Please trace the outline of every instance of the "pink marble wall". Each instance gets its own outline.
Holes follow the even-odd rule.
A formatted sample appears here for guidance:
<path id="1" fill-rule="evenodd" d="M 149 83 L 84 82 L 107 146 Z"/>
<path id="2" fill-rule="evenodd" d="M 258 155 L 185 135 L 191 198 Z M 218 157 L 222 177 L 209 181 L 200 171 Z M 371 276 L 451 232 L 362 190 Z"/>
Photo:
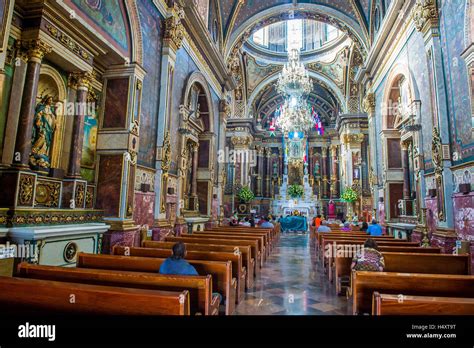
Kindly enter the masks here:
<path id="1" fill-rule="evenodd" d="M 140 247 L 140 232 L 139 228 L 133 230 L 127 231 L 109 231 L 104 233 L 103 237 L 102 246 L 102 254 L 111 254 L 112 250 L 115 245 L 133 247 Z"/>
<path id="2" fill-rule="evenodd" d="M 425 197 L 425 206 L 427 209 L 427 223 L 429 230 L 430 237 L 435 232 L 438 225 L 438 204 L 437 199 L 436 197 L 432 198 Z"/>
<path id="3" fill-rule="evenodd" d="M 378 205 L 378 222 L 382 227 L 384 235 L 386 232 L 386 226 L 385 228 L 386 218 L 385 206 L 384 202 L 380 202 L 379 200 Z"/>
<path id="4" fill-rule="evenodd" d="M 454 219 L 454 224 L 456 233 L 459 239 L 464 240 L 470 241 L 471 268 L 471 272 L 474 272 L 474 192 L 467 194 L 462 194 L 458 193 L 453 195 Z"/>
<path id="5" fill-rule="evenodd" d="M 182 234 L 187 232 L 188 228 L 186 224 L 175 224 L 174 228 L 174 232 L 176 236 L 180 236 Z"/>
<path id="6" fill-rule="evenodd" d="M 165 239 L 165 237 L 172 235 L 173 235 L 173 229 L 170 225 L 169 227 L 154 227 L 152 230 L 152 240 L 155 241 L 161 241 Z"/>
<path id="7" fill-rule="evenodd" d="M 145 225 L 152 226 L 154 222 L 154 215 L 155 193 L 146 192 L 148 193 L 142 192 L 135 192 L 135 202 L 134 209 L 133 218 L 136 224 L 141 226 Z"/>

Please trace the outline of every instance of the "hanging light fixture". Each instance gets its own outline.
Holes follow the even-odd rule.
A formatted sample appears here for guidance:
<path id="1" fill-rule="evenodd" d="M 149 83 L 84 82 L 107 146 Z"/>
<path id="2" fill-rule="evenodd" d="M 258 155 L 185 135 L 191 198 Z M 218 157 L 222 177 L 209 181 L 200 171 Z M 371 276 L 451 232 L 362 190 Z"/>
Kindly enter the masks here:
<path id="1" fill-rule="evenodd" d="M 300 53 L 298 49 L 292 49 L 288 54 L 288 60 L 279 76 L 277 84 L 277 90 L 281 95 L 300 97 L 309 94 L 312 88 L 312 83 L 308 73 L 304 65 L 300 60 Z"/>
<path id="2" fill-rule="evenodd" d="M 276 117 L 275 124 L 283 133 L 296 132 L 308 132 L 315 124 L 315 120 L 310 108 L 306 100 L 306 96 L 311 92 L 313 85 L 306 68 L 300 60 L 300 53 L 298 49 L 291 49 L 288 55 L 288 62 L 284 67 L 280 75 L 276 86 L 278 91 L 284 98 L 284 102 L 277 112 L 278 116 Z"/>

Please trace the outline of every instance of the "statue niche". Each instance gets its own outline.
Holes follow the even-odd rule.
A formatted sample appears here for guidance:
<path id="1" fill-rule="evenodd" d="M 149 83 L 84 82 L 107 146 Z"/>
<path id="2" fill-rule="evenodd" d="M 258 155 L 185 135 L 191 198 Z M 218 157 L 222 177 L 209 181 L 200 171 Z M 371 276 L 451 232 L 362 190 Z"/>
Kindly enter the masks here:
<path id="1" fill-rule="evenodd" d="M 34 170 L 44 170 L 48 171 L 51 166 L 51 162 L 50 157 L 54 134 L 56 127 L 57 114 L 56 113 L 56 107 L 53 102 L 53 97 L 46 94 L 36 106 L 35 111 L 32 139 L 32 148 L 30 158 L 30 164 Z"/>

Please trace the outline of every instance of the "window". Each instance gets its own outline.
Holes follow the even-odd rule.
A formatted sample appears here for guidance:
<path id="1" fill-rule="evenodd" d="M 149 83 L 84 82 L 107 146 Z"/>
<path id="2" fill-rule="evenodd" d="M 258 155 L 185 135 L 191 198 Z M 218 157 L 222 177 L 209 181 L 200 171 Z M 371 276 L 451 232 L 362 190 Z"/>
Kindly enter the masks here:
<path id="1" fill-rule="evenodd" d="M 379 28 L 380 30 L 381 21 L 381 17 L 380 8 L 378 7 L 376 7 L 374 15 L 374 26 L 375 32 L 378 32 Z"/>
<path id="2" fill-rule="evenodd" d="M 269 26 L 268 26 L 261 29 L 254 34 L 253 35 L 253 42 L 259 45 L 264 47 L 268 47 L 269 43 Z"/>
<path id="3" fill-rule="evenodd" d="M 340 32 L 337 28 L 322 22 L 306 19 L 293 19 L 282 22 L 271 24 L 260 29 L 253 34 L 250 40 L 253 44 L 264 48 L 274 52 L 280 52 L 282 53 L 295 48 L 304 51 L 309 51 L 320 48 L 328 42 L 338 38 L 340 36 Z"/>
<path id="4" fill-rule="evenodd" d="M 303 48 L 303 21 L 301 20 L 291 20 L 287 22 L 288 27 L 287 34 L 288 52 L 292 49 L 297 49 L 299 50 Z"/>

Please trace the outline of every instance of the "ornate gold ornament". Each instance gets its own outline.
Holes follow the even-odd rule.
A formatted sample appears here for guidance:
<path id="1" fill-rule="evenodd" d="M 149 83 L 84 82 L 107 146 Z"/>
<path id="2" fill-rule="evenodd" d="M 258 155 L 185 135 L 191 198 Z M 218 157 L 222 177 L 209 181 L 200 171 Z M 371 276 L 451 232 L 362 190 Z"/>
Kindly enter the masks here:
<path id="1" fill-rule="evenodd" d="M 364 134 L 360 133 L 356 133 L 358 134 L 343 134 L 342 139 L 344 144 L 360 144 L 363 142 L 364 138 Z"/>
<path id="2" fill-rule="evenodd" d="M 70 74 L 69 79 L 69 86 L 70 86 L 77 89 L 78 88 L 84 88 L 88 90 L 90 89 L 92 81 L 96 76 L 94 71 L 90 71 L 92 72 L 75 72 Z"/>
<path id="3" fill-rule="evenodd" d="M 418 0 L 415 5 L 413 11 L 413 20 L 415 24 L 416 30 L 425 32 L 430 29 L 439 25 L 439 16 L 437 7 L 436 0 Z"/>
<path id="4" fill-rule="evenodd" d="M 52 47 L 47 44 L 43 41 L 39 39 L 32 39 L 34 40 L 22 41 L 23 45 L 28 52 L 28 55 L 30 59 L 37 59 L 41 61 L 47 53 L 48 54 L 52 52 Z"/>
<path id="5" fill-rule="evenodd" d="M 84 204 L 85 200 L 85 194 L 86 196 L 85 190 L 85 186 L 83 183 L 79 183 L 76 185 L 75 192 L 75 206 L 78 208 L 82 208 Z"/>
<path id="6" fill-rule="evenodd" d="M 164 138 L 162 150 L 162 162 L 161 167 L 163 171 L 164 172 L 168 172 L 170 168 L 171 164 L 171 148 L 170 137 L 170 133 L 168 130 Z"/>
<path id="7" fill-rule="evenodd" d="M 250 145 L 252 141 L 252 137 L 249 135 L 244 135 L 242 136 L 233 136 L 231 137 L 231 141 L 234 146 L 241 146 L 241 147 Z"/>
<path id="8" fill-rule="evenodd" d="M 438 128 L 434 126 L 433 130 L 432 149 L 432 160 L 434 167 L 435 178 L 436 186 L 438 189 L 438 217 L 440 221 L 444 221 L 445 217 L 444 208 L 444 203 L 443 180 L 443 171 L 444 169 L 442 153 L 442 145 L 440 133 Z"/>
<path id="9" fill-rule="evenodd" d="M 369 114 L 369 115 L 373 115 L 375 114 L 376 104 L 375 94 L 373 93 L 367 93 L 363 101 L 363 110 Z"/>
<path id="10" fill-rule="evenodd" d="M 164 40 L 170 44 L 176 51 L 182 47 L 182 43 L 185 36 L 185 29 L 181 21 L 185 16 L 184 11 L 179 5 L 175 3 L 172 9 L 172 13 L 171 17 L 167 18 L 165 21 L 165 27 Z"/>
<path id="11" fill-rule="evenodd" d="M 35 206 L 41 206 L 50 208 L 59 206 L 59 202 L 61 186 L 60 182 L 38 181 L 36 187 L 35 202 Z"/>
<path id="12" fill-rule="evenodd" d="M 67 35 L 62 32 L 58 29 L 50 24 L 46 24 L 46 28 L 53 38 L 81 58 L 85 60 L 89 60 L 91 58 L 90 54 Z"/>
<path id="13" fill-rule="evenodd" d="M 33 198 L 34 182 L 34 176 L 30 175 L 21 175 L 20 177 L 19 188 L 20 188 L 19 192 L 18 201 L 19 205 L 31 205 L 31 204 Z"/>
<path id="14" fill-rule="evenodd" d="M 63 256 L 64 260 L 68 263 L 75 263 L 76 261 L 76 257 L 79 250 L 78 245 L 74 242 L 69 242 L 65 247 L 63 252 Z"/>

